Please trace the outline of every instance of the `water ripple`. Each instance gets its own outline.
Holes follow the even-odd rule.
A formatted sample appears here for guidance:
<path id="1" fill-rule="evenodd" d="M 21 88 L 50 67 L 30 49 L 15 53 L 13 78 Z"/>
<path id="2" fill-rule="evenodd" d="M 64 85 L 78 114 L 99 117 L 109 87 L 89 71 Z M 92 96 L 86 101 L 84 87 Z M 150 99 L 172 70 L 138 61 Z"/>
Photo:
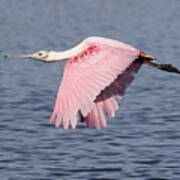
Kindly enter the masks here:
<path id="1" fill-rule="evenodd" d="M 126 180 L 180 180 L 180 123 L 179 119 L 180 115 L 179 76 L 162 72 L 146 66 L 141 69 L 132 85 L 128 89 L 126 96 L 120 103 L 120 108 L 115 118 L 108 119 L 108 128 L 100 131 L 86 128 L 81 122 L 76 130 L 65 131 L 47 123 L 54 104 L 57 90 L 62 77 L 64 62 L 48 64 L 27 59 L 1 59 L 0 64 L 0 116 L 1 120 L 0 127 L 0 180 L 49 180 L 60 179 L 117 180 L 121 179 Z M 0 36 L 0 54 L 13 54 L 30 53 L 41 49 L 54 50 L 63 50 L 69 48 L 87 36 L 97 35 L 109 37 L 127 42 L 156 57 L 163 63 L 171 63 L 180 68 L 178 48 L 180 44 L 179 31 L 180 27 L 179 14 L 179 1 L 160 0 L 156 1 L 133 1 L 129 0 L 123 1 L 113 0 L 115 1 L 101 0 L 92 3 L 92 0 L 61 1 L 57 0 L 51 1 L 25 1 L 19 2 L 7 0 L 2 0 L 0 8 L 0 23 L 1 27 Z"/>

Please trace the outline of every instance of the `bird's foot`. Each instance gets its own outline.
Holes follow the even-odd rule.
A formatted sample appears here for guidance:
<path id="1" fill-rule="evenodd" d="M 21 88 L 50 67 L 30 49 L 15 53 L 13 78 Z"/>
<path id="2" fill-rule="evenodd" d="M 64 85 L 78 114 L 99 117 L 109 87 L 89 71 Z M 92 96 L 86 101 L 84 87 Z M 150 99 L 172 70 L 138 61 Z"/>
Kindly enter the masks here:
<path id="1" fill-rule="evenodd" d="M 159 64 L 159 67 L 158 68 L 164 71 L 177 73 L 180 74 L 180 70 L 175 67 L 174 67 L 170 64 Z"/>

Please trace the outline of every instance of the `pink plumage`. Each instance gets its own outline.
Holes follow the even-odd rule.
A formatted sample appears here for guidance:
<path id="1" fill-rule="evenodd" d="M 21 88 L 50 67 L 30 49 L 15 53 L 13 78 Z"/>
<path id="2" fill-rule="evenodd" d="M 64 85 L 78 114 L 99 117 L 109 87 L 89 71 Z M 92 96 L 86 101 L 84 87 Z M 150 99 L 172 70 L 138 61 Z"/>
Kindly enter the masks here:
<path id="1" fill-rule="evenodd" d="M 113 117 L 118 109 L 118 100 L 121 100 L 125 93 L 127 87 L 134 80 L 134 75 L 140 68 L 142 64 L 146 64 L 152 67 L 168 72 L 180 74 L 180 70 L 170 64 L 157 64 L 151 61 L 157 59 L 129 45 L 122 42 L 101 37 L 91 37 L 86 39 L 71 49 L 62 52 L 52 51 L 40 51 L 30 54 L 24 54 L 17 56 L 3 56 L 6 58 L 29 58 L 39 60 L 46 62 L 54 62 L 66 59 L 70 59 L 66 63 L 62 82 L 59 88 L 53 113 L 49 121 L 50 123 L 54 123 L 56 127 L 62 126 L 65 129 L 72 128 L 76 128 L 78 119 L 77 115 L 80 113 L 81 121 L 86 123 L 87 127 L 100 129 L 101 128 L 105 128 L 107 125 L 105 114 Z"/>
<path id="2" fill-rule="evenodd" d="M 115 112 L 118 108 L 118 104 L 117 100 L 122 98 L 125 92 L 126 88 L 134 78 L 134 73 L 138 71 L 142 63 L 141 61 L 135 61 L 139 58 L 140 51 L 129 45 L 116 41 L 108 39 L 103 38 L 100 40 L 96 38 L 91 38 L 86 40 L 87 48 L 73 57 L 69 59 L 65 67 L 63 78 L 58 92 L 54 110 L 50 119 L 49 122 L 54 122 L 56 127 L 62 125 L 64 129 L 75 128 L 77 124 L 77 114 L 79 111 L 82 115 L 82 121 L 86 123 L 88 127 L 103 128 L 107 127 L 107 123 L 104 112 L 107 112 L 112 118 L 115 114 Z"/>

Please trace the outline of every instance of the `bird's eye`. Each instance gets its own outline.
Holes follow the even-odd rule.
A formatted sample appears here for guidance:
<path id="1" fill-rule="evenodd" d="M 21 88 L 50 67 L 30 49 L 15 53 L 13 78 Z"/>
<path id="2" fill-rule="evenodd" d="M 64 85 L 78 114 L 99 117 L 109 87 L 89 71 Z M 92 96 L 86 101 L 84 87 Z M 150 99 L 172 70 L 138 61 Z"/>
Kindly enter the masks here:
<path id="1" fill-rule="evenodd" d="M 40 56 L 44 55 L 40 52 L 37 54 Z"/>

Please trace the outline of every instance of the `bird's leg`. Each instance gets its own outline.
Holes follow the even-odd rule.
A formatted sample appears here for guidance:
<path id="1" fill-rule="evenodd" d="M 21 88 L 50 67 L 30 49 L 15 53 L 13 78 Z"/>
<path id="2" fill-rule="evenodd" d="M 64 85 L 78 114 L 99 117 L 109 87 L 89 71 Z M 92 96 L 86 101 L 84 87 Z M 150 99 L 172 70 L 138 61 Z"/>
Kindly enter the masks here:
<path id="1" fill-rule="evenodd" d="M 146 64 L 155 68 L 159 69 L 163 71 L 171 72 L 180 74 L 180 70 L 170 64 L 158 64 L 148 60 L 144 60 L 144 64 Z"/>

